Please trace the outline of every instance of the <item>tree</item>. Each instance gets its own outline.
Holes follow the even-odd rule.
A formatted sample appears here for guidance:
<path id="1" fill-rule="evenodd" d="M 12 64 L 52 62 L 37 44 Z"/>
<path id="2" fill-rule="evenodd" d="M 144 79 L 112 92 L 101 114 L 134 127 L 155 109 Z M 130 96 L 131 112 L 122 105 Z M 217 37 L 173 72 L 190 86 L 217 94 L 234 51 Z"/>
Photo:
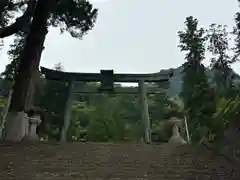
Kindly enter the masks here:
<path id="1" fill-rule="evenodd" d="M 92 111 L 87 133 L 87 139 L 90 141 L 122 141 L 125 139 L 126 135 L 126 119 L 124 118 L 125 110 L 126 110 L 122 105 L 122 98 L 118 96 L 112 97 L 110 97 L 106 95 L 105 95 L 103 96 L 102 97 L 101 104 L 99 103 L 95 104 L 95 109 Z"/>
<path id="2" fill-rule="evenodd" d="M 3 0 L 0 3 L 0 20 L 1 18 L 0 25 L 0 38 L 3 38 L 9 36 L 18 32 L 21 30 L 23 30 L 29 23 L 33 14 L 34 9 L 36 2 L 36 0 L 23 1 Z M 20 11 L 24 11 L 23 15 L 21 17 L 17 18 L 16 19 L 16 20 L 13 24 L 9 25 L 9 21 L 10 22 L 15 18 L 14 14 L 15 14 Z M 27 5 L 27 8 L 24 8 L 25 5 Z"/>
<path id="3" fill-rule="evenodd" d="M 11 45 L 10 46 L 10 51 L 9 49 L 8 54 L 11 60 L 10 64 L 7 65 L 4 72 L 0 75 L 4 78 L 3 79 L 10 81 L 14 81 L 15 77 L 16 76 L 19 65 L 19 60 L 22 49 L 23 51 L 24 43 L 24 35 L 25 34 L 21 33 L 17 35 L 16 36 L 16 37 L 13 44 Z"/>
<path id="4" fill-rule="evenodd" d="M 215 112 L 214 95 L 210 88 L 208 83 L 208 79 L 205 73 L 205 68 L 202 63 L 204 59 L 205 55 L 205 46 L 206 38 L 204 35 L 204 30 L 198 28 L 198 20 L 191 16 L 186 18 L 185 25 L 186 26 L 185 31 L 179 31 L 180 44 L 179 46 L 182 51 L 186 52 L 185 60 L 188 60 L 184 64 L 183 88 L 181 94 L 184 104 L 185 111 L 187 114 L 189 121 L 189 127 L 192 141 L 198 142 L 204 138 L 209 138 L 213 130 L 211 125 L 211 121 L 213 113 Z"/>
<path id="5" fill-rule="evenodd" d="M 11 61 L 6 67 L 4 71 L 4 72 L 1 73 L 1 77 L 3 78 L 3 87 L 4 95 L 7 96 L 14 82 L 14 80 L 16 76 L 20 61 L 20 56 L 22 49 L 23 51 L 25 37 L 24 34 L 25 33 L 18 33 L 15 37 L 14 42 L 11 46 L 10 44 L 10 48 L 8 52 L 9 57 Z"/>
<path id="6" fill-rule="evenodd" d="M 4 44 L 3 40 L 0 40 L 0 53 L 2 49 L 4 45 Z"/>
<path id="7" fill-rule="evenodd" d="M 85 101 L 82 102 L 78 101 L 74 101 L 72 107 L 71 118 L 71 122 L 69 128 L 67 132 L 68 137 L 67 139 L 71 141 L 71 140 L 76 141 L 87 141 L 88 127 L 89 124 L 91 120 L 91 116 L 95 108 L 96 107 L 88 105 Z"/>
<path id="8" fill-rule="evenodd" d="M 29 32 L 26 38 L 26 42 L 23 50 L 21 56 L 18 72 L 15 79 L 15 83 L 13 87 L 13 91 L 9 113 L 9 124 L 17 123 L 15 119 L 17 117 L 24 120 L 23 113 L 24 109 L 31 79 L 38 69 L 45 39 L 47 32 L 48 21 L 53 25 L 56 25 L 64 21 L 66 26 L 61 29 L 65 29 L 70 32 L 71 35 L 75 37 L 81 37 L 89 30 L 93 27 L 95 20 L 97 11 L 91 7 L 93 6 L 85 1 L 61 1 L 58 3 L 53 0 L 52 1 L 46 0 L 38 0 L 35 7 L 33 16 Z M 8 140 L 12 140 L 17 141 L 21 140 L 23 132 L 19 131 L 20 134 L 12 133 L 16 130 L 11 130 L 11 128 L 14 128 L 12 124 L 11 126 L 7 126 L 9 129 L 6 138 Z M 67 11 L 68 14 L 63 14 Z"/>
<path id="9" fill-rule="evenodd" d="M 91 29 L 96 19 L 97 14 L 97 10 L 93 8 L 89 2 L 85 0 L 67 0 L 69 1 L 61 0 L 53 0 L 48 2 L 48 5 L 50 5 L 51 9 L 49 9 L 50 16 L 49 17 L 49 25 L 57 27 L 61 27 L 61 31 L 67 31 L 74 37 L 82 38 L 82 37 L 87 31 Z M 36 6 L 37 0 L 19 0 L 15 1 L 11 0 L 1 0 L 0 7 L 1 24 L 0 25 L 0 39 L 17 33 L 21 31 L 25 32 L 29 32 L 29 26 L 31 23 L 34 12 Z M 20 12 L 23 14 L 17 18 L 12 14 L 16 14 L 16 12 Z M 15 23 L 10 24 L 8 23 L 14 21 L 15 18 Z"/>
<path id="10" fill-rule="evenodd" d="M 239 12 L 235 14 L 235 17 L 236 27 L 233 28 L 233 32 L 235 35 L 236 36 L 235 41 L 235 46 L 234 51 L 235 49 L 235 55 L 233 60 L 236 61 L 240 60 L 239 59 L 238 57 L 240 56 L 240 14 Z M 240 2 L 239 0 L 237 1 Z"/>
<path id="11" fill-rule="evenodd" d="M 232 91 L 234 88 L 234 84 L 233 82 L 235 74 L 233 72 L 231 65 L 234 61 L 230 55 L 227 54 L 230 52 L 229 43 L 230 38 L 229 38 L 227 30 L 227 26 L 212 24 L 208 30 L 208 36 L 207 34 L 209 41 L 208 50 L 212 53 L 211 64 L 211 69 L 213 73 L 213 81 L 216 87 L 215 89 L 219 96 L 225 96 L 232 93 Z"/>
<path id="12" fill-rule="evenodd" d="M 30 19 L 28 23 L 22 19 L 26 20 L 27 16 L 33 16 L 33 6 L 35 6 L 36 1 L 32 0 L 27 0 L 19 2 L 18 1 L 14 2 L 7 0 L 1 2 L 4 7 L 4 11 L 2 14 L 5 19 L 3 20 L 4 25 L 2 25 L 2 32 L 0 29 L 0 33 L 4 34 L 12 31 L 8 29 L 13 29 L 16 25 L 19 26 L 19 24 L 26 23 L 25 28 L 16 30 L 15 35 L 16 37 L 13 44 L 8 52 L 9 56 L 12 61 L 7 65 L 5 70 L 2 75 L 4 79 L 11 80 L 16 76 L 17 68 L 20 62 L 20 54 L 23 49 L 26 35 L 29 31 Z M 76 1 L 75 4 L 70 1 L 68 1 L 69 4 L 59 1 L 59 4 L 57 4 L 57 8 L 52 13 L 53 16 L 51 16 L 49 25 L 55 26 L 60 26 L 62 31 L 66 30 L 70 32 L 74 37 L 80 37 L 87 32 L 82 29 L 86 28 L 83 21 L 85 21 L 82 11 L 86 11 L 86 15 L 90 15 L 92 11 L 92 17 L 88 17 L 94 22 L 97 14 L 96 10 L 89 6 L 89 4 L 84 1 Z M 14 16 L 10 16 L 10 14 L 13 10 L 13 13 L 19 11 L 25 12 L 21 17 L 16 19 L 16 22 L 9 26 L 5 27 L 9 22 L 9 21 L 13 20 Z M 65 16 L 63 15 L 68 14 L 67 18 L 61 18 L 61 16 Z M 70 11 L 71 7 L 76 12 Z M 23 7 L 27 5 L 27 9 Z M 63 25 L 67 23 L 69 25 Z"/>

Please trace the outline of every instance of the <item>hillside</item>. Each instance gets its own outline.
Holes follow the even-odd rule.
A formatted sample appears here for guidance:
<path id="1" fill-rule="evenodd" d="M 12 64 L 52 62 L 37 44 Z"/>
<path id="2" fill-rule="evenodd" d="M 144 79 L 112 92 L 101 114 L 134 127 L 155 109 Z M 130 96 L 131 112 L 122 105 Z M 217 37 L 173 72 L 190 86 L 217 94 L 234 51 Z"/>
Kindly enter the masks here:
<path id="1" fill-rule="evenodd" d="M 183 72 L 183 66 L 173 69 L 175 68 L 173 68 L 162 70 L 159 72 L 173 71 L 173 76 L 170 81 L 170 86 L 168 90 L 167 89 L 167 94 L 172 97 L 177 95 L 181 92 L 182 84 L 183 83 L 182 80 L 183 75 L 182 70 Z M 238 85 L 240 85 L 240 75 L 234 71 L 233 70 L 232 74 L 236 77 L 235 82 Z M 213 72 L 209 69 L 207 68 L 206 72 L 208 76 L 210 81 L 211 81 L 213 74 Z"/>

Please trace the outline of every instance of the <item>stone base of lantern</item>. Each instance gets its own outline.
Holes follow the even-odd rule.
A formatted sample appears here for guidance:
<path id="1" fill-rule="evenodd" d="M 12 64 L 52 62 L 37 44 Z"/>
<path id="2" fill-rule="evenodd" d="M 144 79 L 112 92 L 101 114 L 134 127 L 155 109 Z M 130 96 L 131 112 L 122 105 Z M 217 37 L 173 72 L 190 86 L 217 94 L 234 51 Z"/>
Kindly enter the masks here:
<path id="1" fill-rule="evenodd" d="M 35 115 L 31 117 L 29 117 L 29 130 L 27 138 L 27 140 L 32 141 L 38 141 L 40 140 L 38 136 L 36 131 L 38 126 L 40 125 L 42 121 L 41 120 L 40 116 L 39 115 Z"/>
<path id="2" fill-rule="evenodd" d="M 173 125 L 172 132 L 172 136 L 169 140 L 168 143 L 171 145 L 180 145 L 188 143 L 182 138 L 182 137 L 179 132 L 179 128 L 181 124 L 181 120 L 180 120 L 176 118 L 172 118 L 169 122 L 170 123 Z"/>
<path id="3" fill-rule="evenodd" d="M 180 136 L 173 136 L 169 139 L 168 143 L 171 144 L 178 145 L 187 144 L 187 142 Z"/>

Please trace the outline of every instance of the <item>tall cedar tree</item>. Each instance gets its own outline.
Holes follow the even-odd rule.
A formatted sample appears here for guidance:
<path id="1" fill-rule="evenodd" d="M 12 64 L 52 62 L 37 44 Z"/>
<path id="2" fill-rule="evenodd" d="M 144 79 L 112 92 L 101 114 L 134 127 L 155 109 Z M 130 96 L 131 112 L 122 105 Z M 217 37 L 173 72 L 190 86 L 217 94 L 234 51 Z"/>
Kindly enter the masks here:
<path id="1" fill-rule="evenodd" d="M 182 51 L 186 52 L 185 59 L 188 61 L 184 63 L 183 89 L 181 93 L 184 103 L 184 107 L 188 117 L 189 121 L 189 126 L 191 137 L 193 142 L 198 142 L 204 138 L 209 138 L 210 133 L 213 131 L 212 126 L 212 116 L 215 111 L 214 97 L 211 89 L 209 88 L 208 79 L 205 73 L 205 68 L 202 62 L 204 60 L 205 52 L 205 43 L 206 39 L 204 36 L 204 29 L 198 29 L 198 20 L 191 16 L 186 18 L 185 25 L 186 26 L 185 31 L 179 31 L 180 44 L 179 46 Z"/>
<path id="2" fill-rule="evenodd" d="M 235 14 L 235 17 L 236 27 L 234 27 L 234 34 L 236 35 L 235 42 L 235 50 L 234 48 L 235 52 L 235 58 L 234 60 L 236 61 L 240 60 L 238 58 L 240 55 L 240 14 L 239 12 Z M 240 4 L 240 0 L 238 0 L 239 5 Z"/>
<path id="3" fill-rule="evenodd" d="M 88 31 L 93 27 L 96 18 L 97 12 L 88 1 L 80 0 L 74 0 L 70 1 L 60 0 L 61 1 L 53 0 L 39 0 L 37 1 L 33 0 L 29 0 L 30 4 L 28 4 L 27 9 L 33 4 L 30 2 L 36 2 L 31 13 L 26 16 L 30 19 L 25 25 L 29 27 L 24 30 L 28 30 L 25 43 L 24 48 L 22 52 L 20 57 L 20 61 L 18 69 L 16 76 L 14 80 L 13 91 L 10 105 L 9 110 L 9 114 L 13 114 L 17 115 L 16 112 L 23 112 L 26 106 L 26 102 L 30 85 L 32 79 L 37 72 L 39 66 L 44 43 L 48 30 L 48 25 L 60 25 L 62 28 L 62 30 L 66 30 L 74 37 L 82 37 Z M 7 127 L 6 140 L 15 141 L 21 141 L 21 136 L 16 136 L 15 134 L 11 134 L 11 129 L 18 122 L 9 116 L 7 117 L 11 118 L 5 122 L 7 122 L 6 127 Z M 5 37 L 9 35 L 10 30 L 7 31 L 0 29 L 0 37 Z M 23 133 L 23 129 L 19 129 L 19 134 Z M 6 36 L 6 31 L 9 34 Z"/>
<path id="4" fill-rule="evenodd" d="M 36 13 L 42 11 L 37 11 L 40 4 L 47 4 L 44 6 L 52 6 L 48 8 L 45 13 L 45 20 L 41 20 L 39 21 L 47 23 L 44 30 L 43 23 L 41 29 L 39 23 L 34 23 L 40 27 L 36 28 L 30 28 L 38 30 L 38 35 L 31 35 L 31 39 L 27 37 L 29 44 L 31 40 L 31 47 L 33 47 L 33 41 L 37 49 L 31 48 L 31 54 L 34 50 L 37 56 L 33 58 L 33 54 L 30 56 L 29 52 L 24 50 L 21 56 L 26 62 L 22 63 L 24 66 L 20 63 L 16 60 L 11 64 L 19 64 L 19 71 L 16 75 L 16 78 L 19 77 L 15 82 L 13 89 L 19 89 L 19 86 L 26 87 L 17 93 L 14 93 L 17 91 L 13 91 L 13 96 L 11 105 L 10 109 L 13 109 L 14 111 L 23 109 L 26 97 L 27 85 L 28 80 L 38 68 L 39 63 L 41 55 L 42 46 L 44 42 L 47 31 L 47 26 L 51 25 L 53 26 L 60 27 L 61 31 L 68 31 L 73 37 L 80 38 L 92 28 L 94 24 L 97 14 L 97 10 L 93 8 L 91 4 L 87 1 L 59 1 L 54 4 L 54 1 L 50 2 L 51 1 L 45 3 L 45 0 L 39 0 L 36 5 Z M 31 27 L 29 25 L 24 27 L 24 33 L 30 35 L 32 31 L 28 29 Z M 27 63 L 26 57 L 31 58 Z M 35 0 L 29 0 L 28 3 Z M 31 70 L 30 74 L 26 74 Z M 29 10 L 26 8 L 25 12 Z M 41 43 L 37 45 L 36 42 Z M 28 8 L 31 6 L 28 4 Z M 38 38 L 38 40 L 32 38 Z M 16 46 L 15 48 L 21 48 Z M 31 65 L 33 67 L 27 67 Z M 23 71 L 25 73 L 19 73 Z M 16 70 L 11 71 L 17 71 Z"/>
<path id="5" fill-rule="evenodd" d="M 212 54 L 211 63 L 211 70 L 213 73 L 213 82 L 215 85 L 215 92 L 217 92 L 218 96 L 223 97 L 228 97 L 234 95 L 235 87 L 233 82 L 236 75 L 233 71 L 231 67 L 231 65 L 235 60 L 229 55 L 228 54 L 230 50 L 229 45 L 230 38 L 227 30 L 227 26 L 212 24 L 208 30 L 208 49 L 211 53 Z"/>

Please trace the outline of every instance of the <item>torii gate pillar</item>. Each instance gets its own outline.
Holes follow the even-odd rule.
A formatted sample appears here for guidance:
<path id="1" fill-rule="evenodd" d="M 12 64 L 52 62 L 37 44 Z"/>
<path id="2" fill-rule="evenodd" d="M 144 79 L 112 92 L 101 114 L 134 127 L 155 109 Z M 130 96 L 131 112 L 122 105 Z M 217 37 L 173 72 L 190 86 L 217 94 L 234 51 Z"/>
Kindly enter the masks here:
<path id="1" fill-rule="evenodd" d="M 62 143 L 66 143 L 67 141 L 67 132 L 70 124 L 71 118 L 71 109 L 74 98 L 75 92 L 75 82 L 76 81 L 72 80 L 68 82 L 68 97 L 65 107 L 64 118 L 64 122 L 61 132 L 61 136 L 60 140 Z"/>
<path id="2" fill-rule="evenodd" d="M 146 143 L 151 143 L 151 129 L 149 113 L 148 108 L 148 102 L 146 88 L 145 84 L 143 80 L 140 80 L 138 83 L 140 94 L 141 107 L 142 117 L 142 122 L 144 123 L 145 139 Z"/>

